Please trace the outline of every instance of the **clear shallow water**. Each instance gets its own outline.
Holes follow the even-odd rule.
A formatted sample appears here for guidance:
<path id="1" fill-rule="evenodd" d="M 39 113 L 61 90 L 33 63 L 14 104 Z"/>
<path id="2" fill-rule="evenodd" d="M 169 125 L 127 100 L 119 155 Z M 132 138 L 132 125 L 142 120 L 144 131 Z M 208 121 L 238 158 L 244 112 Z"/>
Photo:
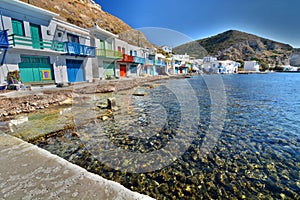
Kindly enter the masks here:
<path id="1" fill-rule="evenodd" d="M 189 90 L 183 90 L 179 93 L 174 92 L 174 88 L 162 85 L 152 89 L 147 89 L 148 95 L 144 97 L 133 97 L 128 94 L 118 97 L 118 101 L 122 101 L 122 108 L 114 115 L 114 119 L 103 121 L 95 119 L 89 123 L 79 126 L 75 135 L 72 131 L 68 131 L 62 136 L 53 137 L 37 144 L 43 148 L 106 178 L 119 182 L 128 188 L 151 196 L 158 199 L 218 199 L 300 199 L 300 78 L 299 74 L 277 74 L 247 75 L 226 75 L 222 77 L 226 94 L 223 100 L 226 104 L 226 115 L 223 119 L 224 125 L 221 134 L 217 136 L 213 147 L 209 154 L 203 154 L 201 150 L 203 145 L 208 138 L 208 132 L 211 120 L 212 106 L 211 92 L 205 81 L 209 76 L 180 80 L 172 80 L 172 85 L 180 86 L 188 82 L 193 89 L 193 93 Z M 150 161 L 141 163 L 128 156 L 123 157 L 115 151 L 115 146 L 130 152 L 138 152 L 147 158 L 147 153 L 163 149 L 173 140 L 178 141 L 188 141 L 188 148 L 180 148 L 181 154 L 171 152 L 169 157 L 173 162 L 167 165 L 163 163 L 170 160 L 163 160 L 164 155 L 157 156 L 157 164 L 161 167 L 152 171 L 140 171 L 140 173 L 129 172 L 117 166 L 132 166 L 153 165 Z M 195 96 L 199 107 L 189 107 L 178 99 L 179 94 L 189 99 Z M 196 117 L 191 115 L 195 110 L 200 114 Z M 189 133 L 194 132 L 191 143 Z M 197 119 L 197 128 L 194 127 L 194 119 Z M 179 127 L 184 123 L 184 131 Z"/>

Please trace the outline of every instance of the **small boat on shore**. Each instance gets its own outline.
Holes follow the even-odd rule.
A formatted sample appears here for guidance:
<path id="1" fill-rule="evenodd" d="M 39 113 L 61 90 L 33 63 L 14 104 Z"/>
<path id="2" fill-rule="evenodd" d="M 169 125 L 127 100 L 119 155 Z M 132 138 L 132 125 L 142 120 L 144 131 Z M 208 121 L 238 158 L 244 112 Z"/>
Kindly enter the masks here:
<path id="1" fill-rule="evenodd" d="M 7 89 L 7 85 L 0 85 L 0 91 L 5 90 Z"/>

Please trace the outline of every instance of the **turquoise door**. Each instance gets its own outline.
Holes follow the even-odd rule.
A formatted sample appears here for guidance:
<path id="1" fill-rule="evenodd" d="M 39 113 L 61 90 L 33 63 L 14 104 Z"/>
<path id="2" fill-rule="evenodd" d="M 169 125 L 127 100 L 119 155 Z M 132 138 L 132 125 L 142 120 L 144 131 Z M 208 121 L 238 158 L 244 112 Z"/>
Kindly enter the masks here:
<path id="1" fill-rule="evenodd" d="M 67 59 L 66 62 L 68 77 L 68 81 L 71 82 L 83 82 L 85 80 L 84 78 L 83 61 L 81 60 L 75 60 Z"/>
<path id="2" fill-rule="evenodd" d="M 150 75 L 153 76 L 154 76 L 154 68 L 152 67 L 150 67 Z"/>
<path id="3" fill-rule="evenodd" d="M 19 67 L 21 80 L 23 82 L 39 82 L 52 81 L 53 79 L 53 70 L 52 66 L 49 61 L 49 57 L 29 56 L 21 56 L 21 63 L 19 63 Z"/>
<path id="4" fill-rule="evenodd" d="M 175 74 L 178 74 L 178 68 L 175 68 Z"/>
<path id="5" fill-rule="evenodd" d="M 107 78 L 108 77 L 115 77 L 115 64 L 110 62 L 103 62 L 104 73 L 103 76 Z M 126 65 L 125 67 L 125 77 L 126 75 Z M 122 73 L 121 70 L 120 73 Z"/>
<path id="6" fill-rule="evenodd" d="M 43 45 L 42 46 L 41 36 L 40 27 L 38 25 L 30 24 L 31 37 L 32 41 L 32 47 L 35 49 L 42 49 Z"/>

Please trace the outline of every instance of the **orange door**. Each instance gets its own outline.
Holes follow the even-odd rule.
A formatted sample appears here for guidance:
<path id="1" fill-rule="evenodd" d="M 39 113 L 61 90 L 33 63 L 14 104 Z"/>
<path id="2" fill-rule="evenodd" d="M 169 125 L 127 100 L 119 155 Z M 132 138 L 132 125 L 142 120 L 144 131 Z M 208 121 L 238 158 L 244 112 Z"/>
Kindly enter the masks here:
<path id="1" fill-rule="evenodd" d="M 125 77 L 126 75 L 126 70 L 127 72 L 126 67 L 126 65 L 120 65 L 120 75 L 121 77 Z"/>

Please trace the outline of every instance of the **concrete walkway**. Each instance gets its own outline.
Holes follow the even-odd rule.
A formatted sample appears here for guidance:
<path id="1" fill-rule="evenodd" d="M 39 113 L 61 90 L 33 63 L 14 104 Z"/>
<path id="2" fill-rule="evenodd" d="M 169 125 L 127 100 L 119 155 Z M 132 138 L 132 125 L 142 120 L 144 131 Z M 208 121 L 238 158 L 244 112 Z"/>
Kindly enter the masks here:
<path id="1" fill-rule="evenodd" d="M 0 199 L 90 199 L 104 200 L 115 199 L 124 199 L 128 200 L 135 199 L 152 199 L 150 197 L 133 192 L 127 189 L 121 185 L 115 182 L 107 180 L 97 175 L 88 172 L 84 169 L 78 166 L 74 165 L 63 159 L 50 153 L 47 151 L 12 136 L 0 133 Z"/>

